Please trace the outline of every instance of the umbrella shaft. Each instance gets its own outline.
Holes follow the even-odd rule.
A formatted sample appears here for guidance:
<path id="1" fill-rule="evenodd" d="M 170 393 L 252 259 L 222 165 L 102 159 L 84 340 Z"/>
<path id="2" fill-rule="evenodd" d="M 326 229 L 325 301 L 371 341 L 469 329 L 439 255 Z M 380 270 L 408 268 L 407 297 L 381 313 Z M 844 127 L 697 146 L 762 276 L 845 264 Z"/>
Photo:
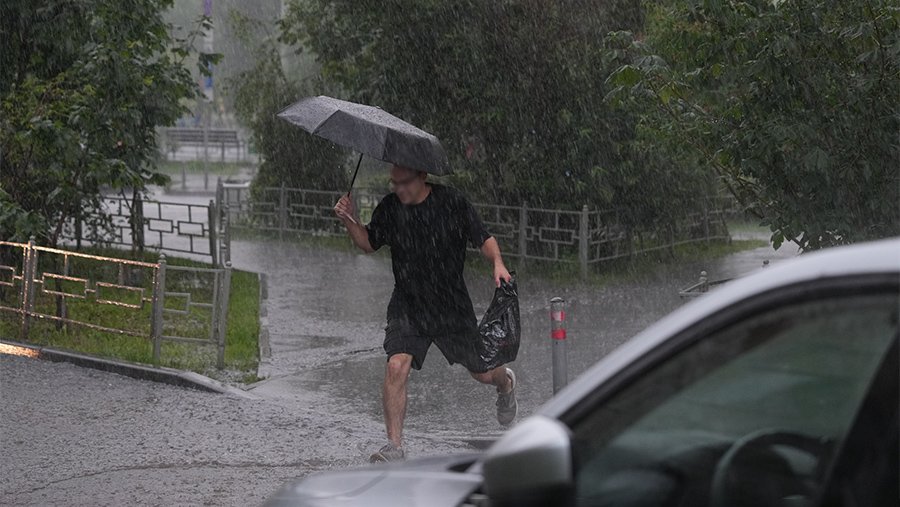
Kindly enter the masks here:
<path id="1" fill-rule="evenodd" d="M 351 192 L 360 167 L 363 156 L 361 153 L 355 170 L 351 181 L 350 188 L 348 191 L 347 195 L 350 195 Z"/>

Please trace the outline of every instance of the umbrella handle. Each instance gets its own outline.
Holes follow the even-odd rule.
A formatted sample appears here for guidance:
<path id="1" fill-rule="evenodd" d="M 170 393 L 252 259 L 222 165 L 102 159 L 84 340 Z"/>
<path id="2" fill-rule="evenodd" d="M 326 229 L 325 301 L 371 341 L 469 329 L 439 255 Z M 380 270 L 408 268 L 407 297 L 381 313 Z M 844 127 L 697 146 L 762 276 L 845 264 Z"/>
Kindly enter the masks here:
<path id="1" fill-rule="evenodd" d="M 362 152 L 359 157 L 357 165 L 351 181 L 350 188 L 351 189 L 348 189 L 347 195 L 349 196 L 351 192 L 360 167 L 363 156 Z"/>

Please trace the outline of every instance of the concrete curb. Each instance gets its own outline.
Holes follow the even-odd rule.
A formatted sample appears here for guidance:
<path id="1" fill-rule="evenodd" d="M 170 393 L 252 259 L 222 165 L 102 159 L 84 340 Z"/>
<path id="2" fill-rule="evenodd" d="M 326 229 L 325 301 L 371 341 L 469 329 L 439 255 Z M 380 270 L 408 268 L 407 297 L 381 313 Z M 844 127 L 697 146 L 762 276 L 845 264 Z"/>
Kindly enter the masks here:
<path id="1" fill-rule="evenodd" d="M 259 360 L 257 370 L 257 377 L 262 379 L 268 378 L 271 374 L 271 352 L 267 306 L 268 294 L 267 275 L 264 273 L 259 273 L 259 334 L 258 338 L 259 354 Z"/>
<path id="2" fill-rule="evenodd" d="M 242 390 L 196 373 L 163 367 L 156 367 L 102 358 L 44 347 L 40 347 L 3 340 L 0 340 L 0 353 L 29 356 L 54 362 L 67 362 L 82 367 L 86 367 L 118 374 L 138 379 L 164 383 L 180 387 L 222 394 L 227 394 L 244 398 L 258 398 L 253 395 Z"/>

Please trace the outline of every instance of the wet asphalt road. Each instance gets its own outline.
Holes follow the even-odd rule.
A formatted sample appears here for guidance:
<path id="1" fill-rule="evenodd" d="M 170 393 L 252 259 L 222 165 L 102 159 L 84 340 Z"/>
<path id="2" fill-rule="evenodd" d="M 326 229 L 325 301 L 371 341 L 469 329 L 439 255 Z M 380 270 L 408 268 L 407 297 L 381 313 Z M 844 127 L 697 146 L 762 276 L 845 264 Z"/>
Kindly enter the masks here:
<path id="1" fill-rule="evenodd" d="M 377 428 L 313 392 L 307 399 L 309 407 L 289 406 L 264 399 L 249 399 L 195 391 L 74 366 L 0 354 L 0 448 L 3 454 L 0 463 L 0 505 L 86 505 L 111 506 L 134 505 L 199 505 L 232 506 L 259 505 L 283 483 L 314 471 L 360 464 L 363 460 L 355 443 L 367 437 L 374 440 Z M 460 448 L 435 442 L 428 447 L 437 452 L 452 452 Z"/>
<path id="2" fill-rule="evenodd" d="M 287 480 L 319 470 L 362 464 L 364 451 L 382 444 L 380 385 L 385 361 L 381 347 L 385 309 L 393 283 L 388 256 L 335 251 L 288 241 L 253 242 L 234 241 L 232 257 L 235 267 L 268 274 L 268 316 L 272 356 L 260 366 L 266 380 L 249 387 L 246 398 L 197 392 L 72 366 L 0 355 L 0 476 L 3 480 L 0 505 L 257 505 Z M 639 281 L 600 288 L 556 285 L 531 278 L 526 270 L 520 279 L 523 342 L 515 368 L 519 378 L 520 420 L 551 396 L 549 299 L 559 295 L 567 300 L 570 377 L 574 377 L 632 335 L 683 303 L 676 291 L 696 281 L 700 269 L 708 270 L 712 279 L 734 277 L 758 268 L 765 259 L 776 261 L 794 254 L 786 249 L 776 254 L 766 247 L 704 264 L 662 268 Z M 433 347 L 422 371 L 412 375 L 405 443 L 411 456 L 471 450 L 466 441 L 471 438 L 495 438 L 501 432 L 494 418 L 493 388 L 477 384 L 459 367 L 450 367 Z M 467 279 L 477 315 L 483 313 L 494 289 L 487 273 L 469 273 Z"/>
<path id="3" fill-rule="evenodd" d="M 249 243 L 235 243 L 233 257 L 238 267 L 255 258 L 260 270 L 269 274 L 268 309 L 272 359 L 260 369 L 269 378 L 253 387 L 251 392 L 284 403 L 299 405 L 310 392 L 321 393 L 360 414 L 377 426 L 381 419 L 380 387 L 385 357 L 381 348 L 385 311 L 393 283 L 388 256 L 332 251 L 291 242 Z M 520 307 L 523 333 L 519 357 L 514 365 L 520 384 L 518 392 L 520 416 L 529 415 L 552 395 L 552 384 L 549 300 L 556 296 L 566 298 L 570 378 L 574 378 L 601 357 L 644 328 L 684 303 L 677 291 L 695 282 L 701 269 L 709 271 L 711 280 L 739 276 L 762 266 L 763 260 L 776 261 L 793 255 L 790 251 L 774 252 L 769 247 L 737 254 L 704 264 L 662 267 L 638 281 L 597 288 L 578 285 L 566 286 L 529 277 L 527 270 L 519 278 Z M 460 366 L 449 366 L 436 348 L 432 347 L 421 372 L 414 372 L 409 385 L 410 400 L 406 428 L 411 443 L 424 436 L 462 442 L 469 438 L 493 438 L 501 434 L 494 415 L 495 394 L 491 387 L 475 383 Z M 467 281 L 477 316 L 485 311 L 494 289 L 488 273 L 468 272 Z"/>

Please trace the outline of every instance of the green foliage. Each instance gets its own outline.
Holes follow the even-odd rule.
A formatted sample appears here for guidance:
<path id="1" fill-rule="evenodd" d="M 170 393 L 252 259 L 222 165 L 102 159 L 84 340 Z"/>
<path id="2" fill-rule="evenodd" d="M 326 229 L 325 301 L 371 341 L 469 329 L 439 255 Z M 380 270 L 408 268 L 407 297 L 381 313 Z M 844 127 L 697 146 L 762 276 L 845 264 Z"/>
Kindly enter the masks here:
<path id="1" fill-rule="evenodd" d="M 634 116 L 627 110 L 612 108 L 605 100 L 610 48 L 604 45 L 604 36 L 613 29 L 640 29 L 643 15 L 637 1 L 542 2 L 466 1 L 304 1 L 291 2 L 283 24 L 285 42 L 312 51 L 322 66 L 322 78 L 350 100 L 378 105 L 442 138 L 456 172 L 453 181 L 475 199 L 498 203 L 578 208 L 585 203 L 594 208 L 623 207 L 633 211 L 625 220 L 655 222 L 686 211 L 708 186 L 707 176 L 668 161 L 664 154 L 636 136 Z"/>
<path id="2" fill-rule="evenodd" d="M 56 243 L 67 220 L 100 211 L 100 188 L 143 190 L 148 183 L 163 183 L 167 179 L 155 172 L 156 126 L 170 124 L 184 112 L 182 100 L 196 95 L 196 87 L 182 60 L 191 52 L 196 32 L 184 39 L 173 39 L 160 13 L 172 3 L 168 0 L 91 0 L 36 2 L 12 0 L 0 6 L 0 185 L 4 191 L 0 237 L 20 239 L 35 232 L 42 242 Z M 215 55 L 201 55 L 201 66 L 217 59 Z"/>
<path id="3" fill-rule="evenodd" d="M 228 83 L 234 97 L 235 109 L 238 119 L 251 130 L 253 142 L 260 155 L 261 162 L 254 183 L 255 187 L 267 187 L 285 185 L 290 188 L 316 188 L 326 190 L 344 189 L 349 183 L 348 172 L 344 167 L 347 155 L 346 151 L 339 149 L 329 142 L 308 133 L 276 117 L 277 112 L 308 93 L 311 87 L 299 79 L 290 77 L 285 71 L 277 40 L 272 36 L 265 34 L 262 23 L 234 13 L 233 28 L 248 44 L 255 44 L 256 63 L 254 67 L 240 74 Z"/>
<path id="4" fill-rule="evenodd" d="M 611 78 L 613 102 L 642 112 L 640 128 L 646 129 L 654 139 L 671 140 L 688 147 L 708 167 L 712 167 L 744 205 L 772 230 L 776 246 L 789 239 L 808 249 L 900 234 L 900 145 L 897 134 L 900 128 L 900 11 L 891 0 L 848 2 L 838 0 L 721 2 L 712 0 L 678 0 L 652 3 L 645 37 L 631 37 L 630 33 L 616 33 L 618 69 Z"/>

